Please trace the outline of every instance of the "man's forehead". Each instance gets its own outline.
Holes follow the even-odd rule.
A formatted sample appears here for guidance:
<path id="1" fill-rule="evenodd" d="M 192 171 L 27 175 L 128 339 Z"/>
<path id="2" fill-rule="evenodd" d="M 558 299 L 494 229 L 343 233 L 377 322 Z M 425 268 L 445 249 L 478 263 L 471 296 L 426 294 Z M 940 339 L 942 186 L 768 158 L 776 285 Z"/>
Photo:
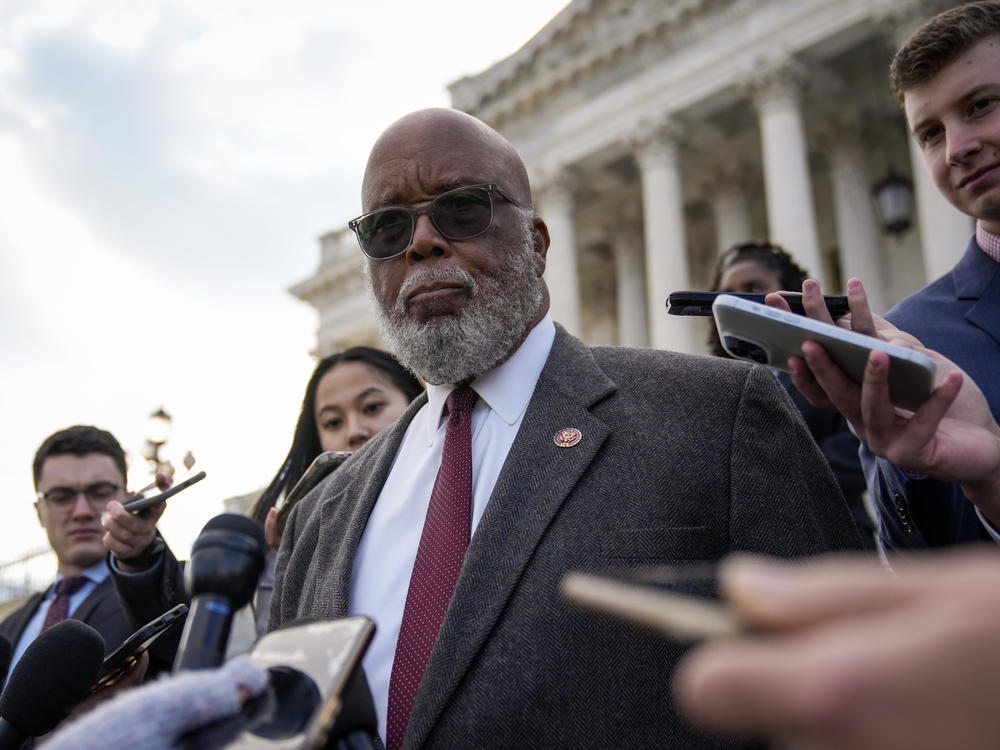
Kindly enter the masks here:
<path id="1" fill-rule="evenodd" d="M 374 209 L 387 206 L 399 205 L 428 200 L 449 190 L 471 184 L 482 184 L 490 180 L 456 175 L 443 176 L 437 179 L 410 179 L 402 178 L 375 185 L 364 196 L 366 205 Z"/>
<path id="2" fill-rule="evenodd" d="M 42 464 L 39 480 L 39 484 L 58 485 L 67 485 L 80 482 L 84 483 L 103 480 L 120 482 L 124 480 L 113 459 L 109 455 L 98 453 L 89 453 L 84 455 L 68 454 L 49 455 Z"/>
<path id="3" fill-rule="evenodd" d="M 936 110 L 960 101 L 986 86 L 1000 86 L 1000 35 L 995 34 L 980 39 L 963 50 L 928 79 L 903 92 L 903 107 L 912 129 L 928 111 Z"/>

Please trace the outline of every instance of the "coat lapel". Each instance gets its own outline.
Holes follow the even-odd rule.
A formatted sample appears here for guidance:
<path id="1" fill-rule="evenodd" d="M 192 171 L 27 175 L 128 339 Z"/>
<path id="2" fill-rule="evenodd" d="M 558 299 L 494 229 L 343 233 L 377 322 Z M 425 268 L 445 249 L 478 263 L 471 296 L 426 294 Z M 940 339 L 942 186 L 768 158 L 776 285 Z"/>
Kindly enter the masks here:
<path id="1" fill-rule="evenodd" d="M 378 434 L 364 446 L 364 450 L 371 451 L 374 458 L 373 463 L 350 460 L 337 470 L 339 491 L 320 503 L 321 522 L 315 554 L 330 556 L 319 569 L 329 571 L 329 577 L 319 576 L 314 582 L 313 600 L 319 603 L 319 610 L 326 617 L 346 617 L 348 613 L 353 562 L 369 517 L 388 475 L 405 432 L 413 417 L 427 401 L 426 392 L 418 397 L 394 425 Z"/>
<path id="2" fill-rule="evenodd" d="M 33 593 L 27 600 L 24 605 L 13 613 L 4 624 L 3 630 L 7 634 L 11 644 L 16 650 L 16 648 L 25 628 L 30 620 L 37 610 L 45 595 L 45 592 Z"/>
<path id="3" fill-rule="evenodd" d="M 87 622 L 96 609 L 104 600 L 109 595 L 115 595 L 109 590 L 113 588 L 113 582 L 110 576 L 100 582 L 88 595 L 74 611 L 70 613 L 70 617 L 77 620 Z"/>
<path id="4" fill-rule="evenodd" d="M 984 331 L 1000 344 L 1000 265 L 987 256 L 973 240 L 963 257 L 953 270 L 953 274 L 957 299 L 976 300 L 965 316 L 968 322 Z"/>
<path id="5" fill-rule="evenodd" d="M 610 432 L 606 424 L 592 414 L 589 407 L 614 390 L 614 384 L 602 373 L 587 347 L 558 327 L 553 347 L 483 517 L 471 541 L 454 594 L 417 695 L 404 747 L 416 748 L 421 746 L 470 666 L 495 627 L 544 532 L 598 452 Z M 578 444 L 569 449 L 556 448 L 553 437 L 563 428 L 577 428 L 583 436 Z"/>

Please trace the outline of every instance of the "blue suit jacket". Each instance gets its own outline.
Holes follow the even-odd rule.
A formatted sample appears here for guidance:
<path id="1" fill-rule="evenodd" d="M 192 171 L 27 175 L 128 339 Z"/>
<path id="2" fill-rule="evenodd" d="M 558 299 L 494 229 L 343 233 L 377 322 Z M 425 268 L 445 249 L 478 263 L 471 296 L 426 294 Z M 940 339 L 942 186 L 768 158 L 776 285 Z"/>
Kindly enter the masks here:
<path id="1" fill-rule="evenodd" d="M 894 325 L 916 336 L 924 345 L 941 353 L 959 365 L 978 385 L 989 402 L 994 418 L 1000 420 L 1000 266 L 983 252 L 973 238 L 962 258 L 951 271 L 898 304 L 886 316 Z M 942 547 L 989 539 L 971 504 L 956 485 L 931 479 L 913 479 L 887 461 L 862 452 L 866 475 L 879 518 L 879 536 L 882 544 L 891 549 Z"/>

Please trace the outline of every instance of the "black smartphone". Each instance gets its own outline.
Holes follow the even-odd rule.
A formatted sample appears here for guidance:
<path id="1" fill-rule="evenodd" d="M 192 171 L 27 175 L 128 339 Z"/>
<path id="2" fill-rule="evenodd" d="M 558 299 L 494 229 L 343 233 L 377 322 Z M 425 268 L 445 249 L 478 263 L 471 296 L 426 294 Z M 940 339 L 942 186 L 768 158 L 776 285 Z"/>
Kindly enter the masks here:
<path id="1" fill-rule="evenodd" d="M 712 316 L 712 303 L 722 292 L 677 291 L 669 294 L 666 302 L 668 314 L 694 316 Z M 838 318 L 850 312 L 847 297 L 842 295 L 823 295 L 828 310 L 833 318 Z M 792 312 L 800 315 L 804 314 L 800 293 L 785 292 L 780 295 L 788 302 Z M 766 294 L 741 293 L 743 294 L 731 294 L 731 296 L 763 304 Z"/>
<path id="2" fill-rule="evenodd" d="M 127 669 L 133 658 L 137 658 L 160 638 L 171 632 L 185 621 L 189 607 L 183 603 L 177 605 L 135 632 L 117 649 L 104 659 L 97 680 L 90 691 L 95 691 L 114 681 Z"/>
<path id="3" fill-rule="evenodd" d="M 205 478 L 207 472 L 201 471 L 196 474 L 159 494 L 147 497 L 140 495 L 124 502 L 123 507 L 128 511 L 132 513 L 137 513 L 145 509 L 162 502 Z"/>

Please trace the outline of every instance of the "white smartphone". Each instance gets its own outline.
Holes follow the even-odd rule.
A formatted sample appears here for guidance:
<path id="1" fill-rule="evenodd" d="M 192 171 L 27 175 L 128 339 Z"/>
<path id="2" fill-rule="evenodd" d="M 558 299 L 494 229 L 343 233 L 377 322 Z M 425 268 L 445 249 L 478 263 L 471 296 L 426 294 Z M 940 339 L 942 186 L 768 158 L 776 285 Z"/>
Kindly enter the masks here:
<path id="1" fill-rule="evenodd" d="M 713 313 L 722 345 L 732 356 L 787 371 L 787 360 L 793 356 L 802 357 L 801 344 L 806 341 L 814 341 L 822 346 L 834 362 L 855 382 L 861 383 L 870 351 L 881 350 L 890 355 L 889 382 L 890 399 L 894 405 L 907 409 L 916 409 L 932 395 L 936 364 L 926 355 L 849 330 L 729 295 L 720 295 L 713 304 Z"/>

